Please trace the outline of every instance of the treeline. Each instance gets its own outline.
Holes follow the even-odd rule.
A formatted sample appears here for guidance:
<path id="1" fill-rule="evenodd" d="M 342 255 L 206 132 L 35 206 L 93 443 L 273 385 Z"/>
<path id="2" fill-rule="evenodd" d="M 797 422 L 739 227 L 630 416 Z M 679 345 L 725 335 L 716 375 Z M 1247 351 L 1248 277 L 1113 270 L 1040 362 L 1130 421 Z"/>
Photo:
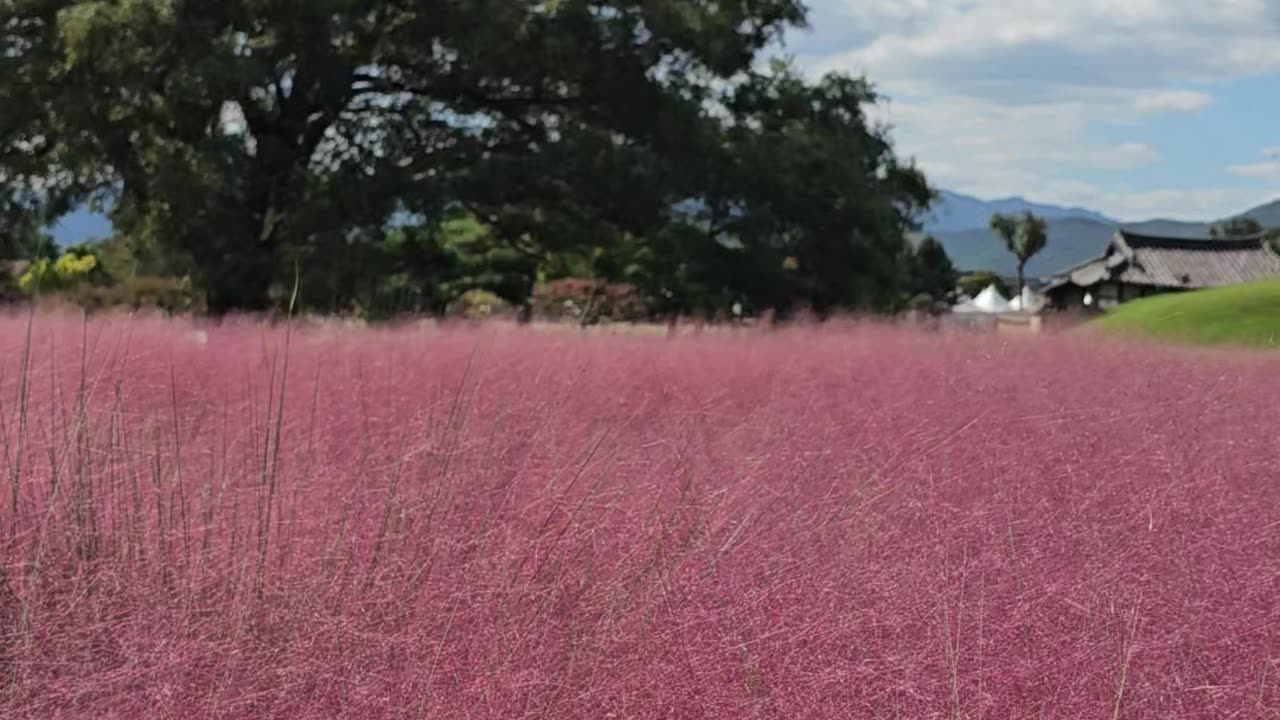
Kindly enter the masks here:
<path id="1" fill-rule="evenodd" d="M 0 227 L 9 257 L 31 257 L 47 221 L 85 203 L 108 209 L 117 235 L 101 252 L 113 255 L 111 279 L 182 278 L 212 312 L 267 309 L 296 297 L 306 309 L 381 317 L 408 312 L 441 313 L 469 293 L 484 292 L 517 308 L 560 302 L 556 289 L 630 313 L 659 315 L 859 308 L 890 310 L 950 292 L 955 276 L 940 246 L 906 239 L 934 195 L 921 171 L 896 156 L 886 129 L 866 116 L 877 96 L 867 80 L 836 74 L 810 81 L 784 61 L 766 62 L 786 30 L 804 25 L 805 9 L 798 0 L 380 0 L 231 0 L 215 3 L 174 0 L 5 0 L 0 3 Z"/>

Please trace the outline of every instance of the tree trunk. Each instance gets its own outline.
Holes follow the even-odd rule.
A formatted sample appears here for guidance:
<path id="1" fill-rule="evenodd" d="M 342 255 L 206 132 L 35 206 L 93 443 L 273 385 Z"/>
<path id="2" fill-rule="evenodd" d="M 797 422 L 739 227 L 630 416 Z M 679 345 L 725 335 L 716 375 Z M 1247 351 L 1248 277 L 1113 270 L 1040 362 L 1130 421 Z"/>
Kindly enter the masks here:
<path id="1" fill-rule="evenodd" d="M 1020 260 L 1018 267 L 1018 286 L 1015 292 L 1016 296 L 1020 298 L 1026 285 L 1025 282 L 1025 271 L 1026 261 Z"/>
<path id="2" fill-rule="evenodd" d="M 271 308 L 270 290 L 276 269 L 274 248 L 273 244 L 252 239 L 248 232 L 237 233 L 234 229 L 215 229 L 202 248 L 194 254 L 204 283 L 208 312 L 215 316 L 222 316 L 236 311 L 253 313 L 262 312 Z M 252 228 L 258 225 L 250 214 L 243 226 Z"/>
<path id="3" fill-rule="evenodd" d="M 224 206 L 220 216 L 223 222 L 219 227 L 202 227 L 195 231 L 201 236 L 188 239 L 187 247 L 191 247 L 204 281 L 209 314 L 219 316 L 238 311 L 256 313 L 268 310 L 272 307 L 270 288 L 278 270 L 277 261 L 282 238 L 276 218 L 275 190 L 267 171 L 258 166 L 248 184 L 250 201 L 247 205 L 235 205 L 241 198 L 234 196 L 217 198 Z"/>
<path id="4" fill-rule="evenodd" d="M 270 295 L 271 273 L 269 265 L 250 262 L 224 261 L 227 265 L 214 273 L 205 276 L 208 312 L 215 317 L 238 311 L 249 312 L 264 312 L 272 306 Z"/>

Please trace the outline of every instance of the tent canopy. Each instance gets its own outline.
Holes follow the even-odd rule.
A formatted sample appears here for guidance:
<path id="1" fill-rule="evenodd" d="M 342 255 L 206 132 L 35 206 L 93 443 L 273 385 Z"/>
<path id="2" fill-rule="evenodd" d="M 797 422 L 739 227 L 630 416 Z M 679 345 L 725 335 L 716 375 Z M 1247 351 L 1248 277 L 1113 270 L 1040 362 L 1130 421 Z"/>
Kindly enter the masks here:
<path id="1" fill-rule="evenodd" d="M 1044 308 L 1045 304 L 1044 298 L 1029 287 L 1024 287 L 1021 296 L 1013 299 L 1009 302 L 1009 307 L 1012 312 L 1023 312 L 1038 313 Z"/>
<path id="2" fill-rule="evenodd" d="M 993 283 L 985 289 L 970 301 L 960 304 L 953 308 L 953 312 L 962 313 L 983 313 L 992 314 L 1003 313 L 1012 311 L 1009 301 L 1003 296 Z"/>

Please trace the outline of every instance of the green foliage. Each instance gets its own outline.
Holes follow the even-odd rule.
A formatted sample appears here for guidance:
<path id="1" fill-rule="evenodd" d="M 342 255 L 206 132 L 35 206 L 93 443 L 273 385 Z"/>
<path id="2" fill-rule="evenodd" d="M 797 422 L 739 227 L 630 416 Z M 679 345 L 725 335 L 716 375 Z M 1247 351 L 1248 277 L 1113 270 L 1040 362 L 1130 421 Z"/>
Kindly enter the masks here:
<path id="1" fill-rule="evenodd" d="M 194 261 L 215 310 L 265 307 L 273 285 L 288 285 L 296 256 L 380 228 L 399 207 L 432 218 L 451 200 L 486 207 L 494 216 L 571 218 L 577 208 L 623 199 L 631 175 L 612 171 L 631 164 L 652 165 L 665 137 L 703 114 L 704 101 L 752 63 L 756 53 L 805 18 L 799 0 L 688 4 L 684 0 L 530 3 L 439 0 L 425 6 L 386 0 L 299 2 L 272 0 L 182 3 L 171 0 L 9 0 L 0 7 L 6 53 L 0 79 L 0 146 L 17 149 L 0 164 L 6 173 L 59 179 L 56 193 L 74 198 L 99 189 L 117 195 L 112 218 L 121 231 L 160 242 Z M 652 192 L 640 192 L 636 203 L 609 202 L 611 217 L 573 218 L 574 232 L 555 235 L 557 242 L 579 243 L 593 223 L 641 222 L 653 213 Z M 590 173 L 573 175 L 605 150 L 613 154 Z M 555 181 L 534 192 L 529 182 L 549 169 Z"/>
<path id="2" fill-rule="evenodd" d="M 9 0 L 0 4 L 0 181 L 43 191 L 22 201 L 48 216 L 83 200 L 108 198 L 119 237 L 101 256 L 118 277 L 191 277 L 206 291 L 210 310 L 261 309 L 291 297 L 295 277 L 307 308 L 385 318 L 403 312 L 439 312 L 470 290 L 486 290 L 514 305 L 526 305 L 537 281 L 572 276 L 633 285 L 659 313 L 719 313 L 736 304 L 753 309 L 890 307 L 914 281 L 902 273 L 903 235 L 933 196 L 922 174 L 896 157 L 885 131 L 866 117 L 877 96 L 866 80 L 833 74 L 811 82 L 783 62 L 759 68 L 760 54 L 806 17 L 801 0 L 692 3 L 685 0 L 560 0 L 555 3 L 367 0 L 180 2 L 170 0 Z"/>
<path id="3" fill-rule="evenodd" d="M 786 64 L 779 63 L 749 74 L 723 99 L 725 121 L 701 125 L 673 140 L 683 149 L 678 162 L 650 170 L 663 176 L 681 202 L 665 204 L 659 223 L 614 236 L 593 259 L 594 277 L 632 284 L 642 291 L 656 314 L 725 315 L 736 305 L 749 314 L 772 308 L 784 313 L 795 307 L 811 307 L 820 313 L 851 307 L 890 309 L 908 288 L 900 258 L 908 248 L 903 236 L 933 195 L 920 172 L 898 161 L 884 132 L 867 121 L 866 108 L 878 99 L 867 82 L 834 74 L 810 84 Z"/>
<path id="4" fill-rule="evenodd" d="M 843 307 L 889 308 L 901 296 L 903 279 L 898 259 L 906 247 L 905 233 L 934 197 L 922 174 L 896 157 L 886 133 L 867 120 L 866 109 L 879 98 L 865 80 L 832 74 L 810 84 L 786 64 L 776 63 L 767 70 L 750 74 L 727 102 L 734 121 L 704 183 L 714 189 L 696 222 L 706 238 L 732 252 L 731 271 L 738 280 L 727 285 L 754 306 L 785 309 L 797 305 L 808 306 L 820 313 Z"/>
<path id="5" fill-rule="evenodd" d="M 1004 241 L 1010 253 L 1014 255 L 1018 263 L 1018 294 L 1026 287 L 1025 276 L 1025 269 L 1028 262 L 1048 245 L 1047 222 L 1042 218 L 1037 217 L 1028 211 L 1019 216 L 1010 216 L 997 213 L 991 219 L 991 227 Z"/>
<path id="6" fill-rule="evenodd" d="M 113 285 L 81 287 L 70 297 L 89 311 L 108 308 L 155 309 L 171 314 L 202 312 L 204 308 L 203 296 L 190 280 L 185 278 L 139 276 L 127 279 Z"/>
<path id="7" fill-rule="evenodd" d="M 1272 280 L 1197 291 L 1174 293 L 1141 299 L 1122 304 L 1093 323 L 1103 330 L 1125 334 L 1212 345 L 1242 345 L 1273 348 L 1280 347 L 1280 281 Z"/>
<path id="8" fill-rule="evenodd" d="M 447 307 L 446 316 L 451 318 L 469 320 L 482 320 L 504 315 L 510 313 L 511 305 L 494 293 L 481 289 L 472 289 L 463 293 Z"/>
<path id="9" fill-rule="evenodd" d="M 46 230 L 48 206 L 37 193 L 0 190 L 0 259 L 11 260 L 32 260 L 44 257 L 52 259 L 57 257 L 58 251 L 56 243 Z M 0 169 L 0 182 L 6 176 Z"/>
<path id="10" fill-rule="evenodd" d="M 956 290 L 958 277 L 957 272 L 945 249 L 939 241 L 931 236 L 925 236 L 915 249 L 908 247 L 905 256 L 906 292 L 913 297 L 923 295 L 935 300 L 944 300 Z"/>
<path id="11" fill-rule="evenodd" d="M 473 290 L 483 290 L 502 298 L 508 305 L 522 305 L 528 300 L 537 276 L 537 259 L 521 250 L 515 243 L 503 241 L 493 229 L 469 215 L 457 215 L 446 220 L 440 227 L 440 243 L 447 260 L 447 271 L 441 279 L 441 288 L 445 295 L 451 297 L 459 296 Z"/>
<path id="12" fill-rule="evenodd" d="M 144 235 L 140 236 L 118 233 L 93 246 L 104 271 L 110 276 L 121 280 L 137 277 L 182 277 L 191 275 L 193 270 L 188 263 L 168 252 L 164 245 Z"/>
<path id="13" fill-rule="evenodd" d="M 298 303 L 301 309 L 311 312 L 353 314 L 376 319 L 388 318 L 404 313 L 436 312 L 443 309 L 444 300 L 439 296 L 435 274 L 440 266 L 441 252 L 436 234 L 428 228 L 396 227 L 326 234 L 309 247 L 294 254 L 293 263 L 299 285 Z M 275 291 L 278 299 L 292 293 L 292 278 L 276 285 Z"/>
<path id="14" fill-rule="evenodd" d="M 44 257 L 34 260 L 19 279 L 18 283 L 21 290 L 28 295 L 38 295 L 72 291 L 91 283 L 102 283 L 107 280 L 94 249 L 86 246 L 72 247 L 55 259 Z"/>
<path id="15" fill-rule="evenodd" d="M 351 313 L 371 319 L 384 319 L 405 314 L 441 314 L 455 300 L 472 289 L 493 293 L 512 306 L 526 303 L 537 275 L 537 259 L 521 252 L 499 238 L 492 228 L 464 212 L 455 211 L 439 224 L 400 225 L 341 235 L 335 234 L 296 256 L 301 306 L 311 312 Z M 292 285 L 280 284 L 278 293 L 292 292 Z"/>
<path id="16" fill-rule="evenodd" d="M 1253 237 L 1264 233 L 1264 228 L 1256 219 L 1245 217 L 1236 217 L 1210 227 L 1210 237 L 1217 239 L 1244 238 Z"/>
<path id="17" fill-rule="evenodd" d="M 19 285 L 20 276 L 24 270 L 25 261 L 0 261 L 0 303 L 9 303 L 21 301 L 26 295 Z"/>

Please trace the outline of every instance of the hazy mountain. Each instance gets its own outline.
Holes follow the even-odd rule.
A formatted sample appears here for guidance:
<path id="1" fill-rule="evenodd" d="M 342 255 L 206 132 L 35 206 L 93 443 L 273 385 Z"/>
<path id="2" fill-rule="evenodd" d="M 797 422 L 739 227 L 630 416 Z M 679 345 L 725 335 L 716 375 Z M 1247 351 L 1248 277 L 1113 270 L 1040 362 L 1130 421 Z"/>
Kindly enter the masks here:
<path id="1" fill-rule="evenodd" d="M 922 218 L 925 231 L 932 234 L 966 231 L 987 227 L 993 213 L 1017 214 L 1027 211 L 1049 220 L 1071 218 L 1087 219 L 1105 223 L 1115 223 L 1100 213 L 1083 208 L 1059 206 L 1032 202 L 1020 197 L 1007 198 L 988 201 L 944 190 L 928 215 Z"/>
<path id="2" fill-rule="evenodd" d="M 1114 234 L 1116 225 L 1085 218 L 1064 218 L 1048 221 L 1049 243 L 1043 251 L 1031 260 L 1026 273 L 1033 277 L 1050 275 L 1082 262 L 1099 254 Z M 1004 275 L 1014 275 L 1016 271 L 1016 259 L 1006 249 L 1003 241 L 988 228 L 977 229 L 948 233 L 934 233 L 935 237 L 943 244 L 956 267 L 962 270 L 992 270 Z"/>
<path id="3" fill-rule="evenodd" d="M 1245 212 L 1243 216 L 1257 220 L 1264 228 L 1280 228 L 1280 199 L 1272 202 L 1262 205 Z"/>
<path id="4" fill-rule="evenodd" d="M 1096 212 L 1085 209 L 1025 203 L 1025 207 L 1048 221 L 1049 245 L 1028 264 L 1028 275 L 1035 277 L 1051 275 L 1100 255 L 1117 228 L 1123 227 L 1136 233 L 1170 237 L 1203 238 L 1208 236 L 1213 223 L 1190 222 L 1161 219 L 1121 224 Z M 1013 200 L 983 201 L 961 195 L 943 192 L 945 221 L 925 222 L 925 231 L 934 235 L 944 246 L 957 268 L 964 270 L 991 270 L 1010 275 L 1016 272 L 1016 261 L 1005 248 L 1002 240 L 987 228 L 992 213 L 1021 211 L 1009 204 L 1026 201 Z M 1280 200 L 1244 212 L 1240 216 L 1254 219 L 1267 228 L 1280 228 Z M 936 229 L 961 220 L 972 223 L 971 227 L 948 230 Z M 1048 209 L 1039 213 L 1036 207 Z"/>
<path id="5" fill-rule="evenodd" d="M 1165 237 L 1186 238 L 1203 238 L 1209 235 L 1211 224 L 1159 219 L 1147 221 L 1124 224 L 1125 229 L 1138 234 L 1142 234 Z"/>

